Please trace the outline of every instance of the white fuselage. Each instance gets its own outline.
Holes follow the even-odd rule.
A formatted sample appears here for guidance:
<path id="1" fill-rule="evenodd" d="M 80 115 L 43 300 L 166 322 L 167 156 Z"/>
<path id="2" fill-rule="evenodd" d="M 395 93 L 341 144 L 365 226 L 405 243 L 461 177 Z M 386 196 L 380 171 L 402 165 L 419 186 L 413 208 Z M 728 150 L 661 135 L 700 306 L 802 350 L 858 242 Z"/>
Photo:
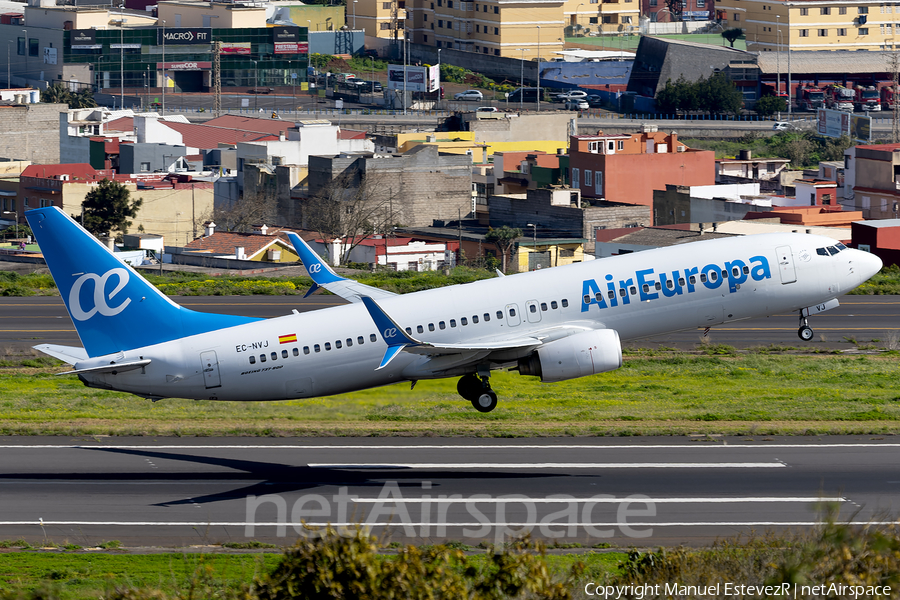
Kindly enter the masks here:
<path id="1" fill-rule="evenodd" d="M 589 329 L 615 329 L 623 340 L 796 310 L 828 301 L 860 284 L 873 273 L 859 269 L 868 254 L 848 248 L 834 255 L 817 255 L 817 249 L 835 245 L 834 240 L 805 234 L 768 234 L 685 244 L 501 278 L 380 299 L 379 306 L 416 339 L 436 345 L 470 343 L 533 336 L 547 342 Z M 281 317 L 202 334 L 118 354 L 116 360 L 151 359 L 147 367 L 117 374 L 82 374 L 82 379 L 89 385 L 127 391 L 143 396 L 228 400 L 275 400 L 329 395 L 409 380 L 445 377 L 473 372 L 475 365 L 489 363 L 495 367 L 511 364 L 527 351 L 479 351 L 439 357 L 403 352 L 384 369 L 376 370 L 387 348 L 364 305 L 353 304 Z M 101 364 L 110 357 L 96 357 L 75 366 Z"/>

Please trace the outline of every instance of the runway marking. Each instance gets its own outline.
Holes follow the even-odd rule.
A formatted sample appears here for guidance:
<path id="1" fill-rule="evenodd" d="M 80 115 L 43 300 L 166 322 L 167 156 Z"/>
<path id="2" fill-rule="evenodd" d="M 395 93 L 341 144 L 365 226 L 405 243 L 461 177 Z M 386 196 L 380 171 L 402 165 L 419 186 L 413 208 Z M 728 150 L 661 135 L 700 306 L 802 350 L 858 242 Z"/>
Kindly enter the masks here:
<path id="1" fill-rule="evenodd" d="M 511 504 L 524 502 L 540 504 L 581 503 L 610 504 L 635 503 L 677 504 L 688 503 L 776 503 L 849 502 L 847 498 L 839 497 L 830 498 L 812 497 L 748 497 L 736 498 L 732 497 L 714 498 L 660 498 L 638 497 L 606 498 L 559 498 L 561 499 L 524 497 L 512 498 L 487 498 L 483 499 L 471 498 L 434 497 L 430 498 L 404 498 L 396 499 L 388 498 L 384 499 L 374 498 L 352 498 L 353 503 L 368 504 L 420 504 L 428 503 L 451 504 L 492 504 L 507 503 Z"/>
<path id="2" fill-rule="evenodd" d="M 14 445 L 10 444 L 0 445 L 0 449 L 120 449 L 143 450 L 381 450 L 425 449 L 458 450 L 550 449 L 575 450 L 687 449 L 718 449 L 716 450 L 787 448 L 795 449 L 816 448 L 900 448 L 900 443 L 884 443 L 792 444 L 728 445 L 716 442 L 703 444 L 696 443 L 679 445 L 673 444 L 598 445 L 576 444 L 485 444 L 465 445 L 431 444 L 389 445 L 358 444 L 340 445 L 167 445 L 80 445 L 58 444 Z"/>
<path id="3" fill-rule="evenodd" d="M 765 463 L 516 463 L 500 464 L 466 463 L 390 463 L 383 464 L 369 463 L 342 464 L 338 463 L 308 463 L 308 468 L 355 469 L 363 470 L 392 469 L 593 469 L 650 468 L 785 468 L 786 464 L 779 462 L 767 462 Z"/>

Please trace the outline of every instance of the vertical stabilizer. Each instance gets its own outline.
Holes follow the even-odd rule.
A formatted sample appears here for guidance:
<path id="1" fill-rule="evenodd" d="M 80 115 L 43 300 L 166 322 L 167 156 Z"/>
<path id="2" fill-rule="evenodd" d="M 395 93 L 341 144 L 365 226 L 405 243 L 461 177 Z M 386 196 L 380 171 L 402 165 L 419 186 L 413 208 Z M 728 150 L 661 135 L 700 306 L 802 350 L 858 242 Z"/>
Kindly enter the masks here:
<path id="1" fill-rule="evenodd" d="M 105 355 L 173 340 L 179 338 L 256 321 L 252 318 L 194 312 L 175 304 L 128 265 L 120 261 L 92 235 L 55 206 L 28 211 L 25 214 L 86 351 L 91 357 Z"/>

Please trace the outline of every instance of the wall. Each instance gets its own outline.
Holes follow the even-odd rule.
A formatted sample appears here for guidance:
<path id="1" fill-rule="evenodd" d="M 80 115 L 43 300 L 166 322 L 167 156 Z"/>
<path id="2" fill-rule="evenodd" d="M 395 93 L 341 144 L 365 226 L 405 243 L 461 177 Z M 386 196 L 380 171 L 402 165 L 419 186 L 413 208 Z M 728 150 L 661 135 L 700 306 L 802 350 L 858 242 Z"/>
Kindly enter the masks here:
<path id="1" fill-rule="evenodd" d="M 338 6 L 311 5 L 296 5 L 280 10 L 288 12 L 287 18 L 296 25 L 310 30 L 310 55 L 314 52 L 312 48 L 313 39 L 312 34 L 318 32 L 324 32 L 330 30 L 340 30 L 345 24 L 345 17 L 346 7 L 342 5 Z"/>
<path id="2" fill-rule="evenodd" d="M 689 191 L 678 186 L 670 185 L 664 190 L 654 190 L 653 195 L 653 210 L 654 218 L 653 222 L 655 226 L 688 223 L 707 223 L 740 220 L 749 212 L 760 212 L 771 211 L 772 208 L 722 200 L 692 197 Z"/>
<path id="3" fill-rule="evenodd" d="M 7 158 L 15 160 L 29 160 L 38 164 L 55 164 L 60 162 L 60 136 L 59 132 L 61 115 L 66 113 L 68 106 L 64 104 L 40 104 L 14 105 L 0 107 L 0 158 Z"/>
<path id="4" fill-rule="evenodd" d="M 150 173 L 165 170 L 174 162 L 177 157 L 186 156 L 187 152 L 185 146 L 172 146 L 164 144 L 148 144 L 120 144 L 119 157 L 120 173 L 129 174 Z M 149 168 L 143 171 L 140 163 L 149 163 Z"/>
<path id="5" fill-rule="evenodd" d="M 365 47 L 365 36 L 363 30 L 349 31 L 345 30 L 339 31 L 311 31 L 309 34 L 309 54 L 328 54 L 332 55 L 343 54 L 361 54 Z M 303 27 L 307 26 L 304 20 Z"/>
<path id="6" fill-rule="evenodd" d="M 142 224 L 145 232 L 164 236 L 166 245 L 175 246 L 182 246 L 202 232 L 200 224 L 211 215 L 214 202 L 214 185 L 210 182 L 198 182 L 192 183 L 176 184 L 175 188 L 167 187 L 156 189 L 136 189 L 135 185 L 129 184 L 132 198 L 143 198 L 144 201 L 136 217 L 132 219 L 132 226 L 128 230 L 135 233 Z"/>
<path id="7" fill-rule="evenodd" d="M 176 2 L 168 2 L 160 1 L 158 5 L 158 13 L 160 21 L 165 20 L 167 28 L 176 27 L 196 28 L 209 27 L 230 29 L 235 28 L 266 28 L 266 8 L 246 7 L 231 5 L 204 2 L 198 3 Z M 211 24 L 204 24 L 203 16 L 211 16 L 218 17 L 209 19 Z"/>
<path id="8" fill-rule="evenodd" d="M 588 85 L 604 85 L 608 84 L 627 85 L 633 65 L 633 60 L 614 61 L 607 60 L 598 62 L 558 62 L 542 63 L 541 82 L 543 87 L 572 88 Z"/>
<path id="9" fill-rule="evenodd" d="M 439 57 L 438 48 L 419 44 L 409 44 L 409 49 L 411 62 L 420 62 L 424 64 L 437 64 L 439 60 L 445 63 L 465 68 L 492 78 L 503 80 L 518 81 L 523 71 L 523 61 L 519 58 L 506 57 L 442 48 Z M 526 60 L 524 64 L 524 79 L 525 85 L 536 85 L 538 63 Z M 399 51 L 399 46 L 393 49 Z"/>

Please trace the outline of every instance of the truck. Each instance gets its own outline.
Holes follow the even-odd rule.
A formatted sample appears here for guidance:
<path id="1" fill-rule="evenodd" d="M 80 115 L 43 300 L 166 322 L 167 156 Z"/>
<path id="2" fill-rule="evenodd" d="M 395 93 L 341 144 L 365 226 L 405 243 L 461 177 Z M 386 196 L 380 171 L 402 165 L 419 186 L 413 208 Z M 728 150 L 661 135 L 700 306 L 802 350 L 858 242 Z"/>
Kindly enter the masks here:
<path id="1" fill-rule="evenodd" d="M 881 88 L 881 102 L 883 110 L 893 110 L 895 107 L 895 97 L 894 90 L 892 86 L 886 86 Z"/>
<path id="2" fill-rule="evenodd" d="M 810 112 L 825 107 L 825 92 L 821 89 L 811 86 L 802 86 L 798 88 L 797 95 L 798 93 L 797 104 L 798 110 Z"/>
<path id="3" fill-rule="evenodd" d="M 826 107 L 831 109 L 840 110 L 848 112 L 854 112 L 854 104 L 855 94 L 854 90 L 837 84 L 826 86 L 825 91 Z"/>
<path id="4" fill-rule="evenodd" d="M 855 107 L 857 110 L 873 112 L 882 110 L 879 93 L 877 89 L 873 86 L 869 86 L 865 87 L 856 87 Z"/>

